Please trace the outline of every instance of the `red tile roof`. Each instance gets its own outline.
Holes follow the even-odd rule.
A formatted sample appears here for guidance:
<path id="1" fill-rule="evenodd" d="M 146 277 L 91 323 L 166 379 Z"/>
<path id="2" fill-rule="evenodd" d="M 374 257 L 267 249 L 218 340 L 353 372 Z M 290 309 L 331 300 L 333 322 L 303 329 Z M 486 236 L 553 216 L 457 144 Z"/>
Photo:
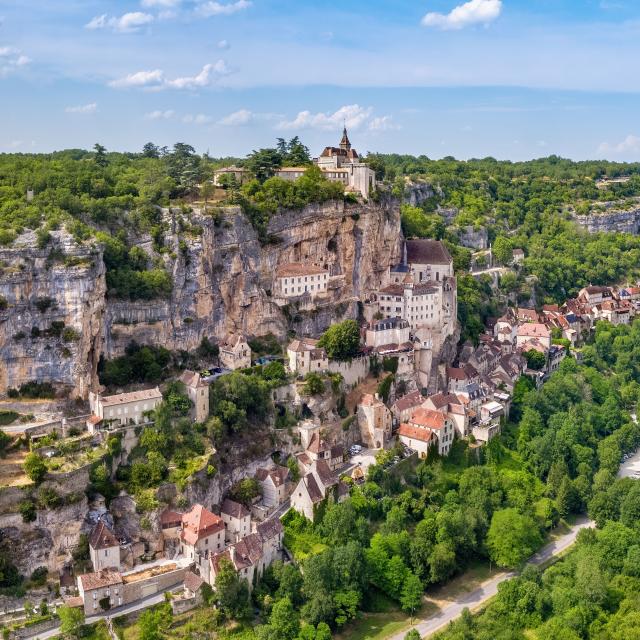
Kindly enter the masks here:
<path id="1" fill-rule="evenodd" d="M 183 530 L 181 536 L 188 544 L 195 545 L 199 540 L 219 531 L 224 530 L 224 524 L 221 518 L 210 511 L 202 505 L 198 504 L 193 507 L 188 513 L 184 514 L 182 519 L 183 525 Z"/>
<path id="2" fill-rule="evenodd" d="M 426 429 L 414 426 L 406 423 L 402 423 L 398 430 L 398 435 L 402 436 L 427 443 L 431 441 L 432 437 L 432 432 Z"/>
<path id="3" fill-rule="evenodd" d="M 439 411 L 427 409 L 421 407 L 415 410 L 412 415 L 409 422 L 413 425 L 429 429 L 437 430 L 442 429 L 445 425 L 445 416 Z"/>
<path id="4" fill-rule="evenodd" d="M 103 520 L 96 524 L 91 533 L 89 540 L 89 545 L 96 550 L 119 546 L 119 543 L 114 534 Z"/>

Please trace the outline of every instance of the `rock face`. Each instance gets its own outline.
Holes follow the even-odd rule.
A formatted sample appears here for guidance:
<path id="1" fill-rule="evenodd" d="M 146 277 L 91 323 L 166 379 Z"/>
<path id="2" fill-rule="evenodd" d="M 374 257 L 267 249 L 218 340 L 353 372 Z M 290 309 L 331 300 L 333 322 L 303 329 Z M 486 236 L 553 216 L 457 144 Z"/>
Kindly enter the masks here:
<path id="1" fill-rule="evenodd" d="M 71 386 L 77 396 L 85 396 L 91 384 L 95 382 L 98 359 L 102 349 L 103 321 L 105 305 L 105 270 L 101 249 L 94 247 L 77 246 L 71 237 L 63 232 L 54 232 L 54 242 L 59 254 L 52 254 L 52 246 L 41 249 L 36 247 L 35 234 L 25 234 L 15 248 L 0 250 L 0 293 L 8 303 L 8 307 L 0 312 L 0 392 L 30 380 L 44 380 L 58 382 Z M 64 328 L 74 331 L 65 333 Z"/>
<path id="2" fill-rule="evenodd" d="M 637 235 L 640 233 L 640 204 L 638 206 L 626 211 L 616 210 L 612 205 L 605 213 L 592 213 L 588 215 L 575 215 L 574 218 L 577 223 L 588 230 L 590 233 L 607 232 L 622 232 Z"/>
<path id="3" fill-rule="evenodd" d="M 196 210 L 186 213 L 177 208 L 163 211 L 170 230 L 164 237 L 169 252 L 152 257 L 163 260 L 175 280 L 170 300 L 125 301 L 107 297 L 102 249 L 98 246 L 78 246 L 66 232 L 54 232 L 51 245 L 39 250 L 34 233 L 24 234 L 11 249 L 0 250 L 0 294 L 6 298 L 9 307 L 0 312 L 0 394 L 29 380 L 50 381 L 70 386 L 74 395 L 86 398 L 89 389 L 97 382 L 96 368 L 101 355 L 108 359 L 121 355 L 130 341 L 187 350 L 196 348 L 203 337 L 222 339 L 231 331 L 256 336 L 272 333 L 283 338 L 291 328 L 304 334 L 317 334 L 337 320 L 358 315 L 357 299 L 377 287 L 387 267 L 399 257 L 400 222 L 399 203 L 387 196 L 377 203 L 351 204 L 332 202 L 277 214 L 268 225 L 268 244 L 261 243 L 256 232 L 239 208 L 228 208 L 213 215 Z M 277 265 L 295 261 L 323 264 L 338 283 L 327 305 L 301 311 L 280 308 L 271 297 Z M 67 341 L 49 331 L 55 321 L 74 329 L 79 338 Z M 130 238 L 149 253 L 153 253 L 148 237 Z"/>

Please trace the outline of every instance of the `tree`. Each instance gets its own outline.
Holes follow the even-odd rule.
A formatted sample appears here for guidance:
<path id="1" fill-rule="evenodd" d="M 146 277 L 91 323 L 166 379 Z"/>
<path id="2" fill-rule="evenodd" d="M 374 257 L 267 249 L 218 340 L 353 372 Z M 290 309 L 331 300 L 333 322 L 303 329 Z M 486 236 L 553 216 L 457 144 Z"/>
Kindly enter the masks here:
<path id="1" fill-rule="evenodd" d="M 163 634 L 169 627 L 172 621 L 172 611 L 169 603 L 164 603 L 156 607 L 145 610 L 141 615 L 138 621 L 140 632 L 140 640 L 161 640 Z"/>
<path id="2" fill-rule="evenodd" d="M 511 240 L 503 236 L 498 236 L 494 241 L 492 247 L 492 252 L 495 258 L 503 265 L 510 264 L 513 258 L 513 244 Z"/>
<path id="3" fill-rule="evenodd" d="M 534 349 L 531 349 L 523 354 L 527 360 L 527 364 L 528 368 L 533 370 L 538 371 L 544 368 L 546 364 L 546 358 L 545 354 Z"/>
<path id="4" fill-rule="evenodd" d="M 411 629 L 405 636 L 404 640 L 421 640 L 421 637 L 419 632 L 415 629 Z"/>
<path id="5" fill-rule="evenodd" d="M 422 602 L 423 588 L 421 581 L 414 573 L 410 573 L 406 579 L 402 589 L 400 601 L 401 607 L 405 612 L 410 613 L 411 619 L 411 623 L 413 623 L 413 617 L 414 613 L 420 606 Z"/>
<path id="6" fill-rule="evenodd" d="M 487 544 L 492 560 L 502 567 L 516 567 L 532 554 L 542 542 L 542 538 L 536 524 L 531 517 L 520 514 L 515 508 L 507 508 L 494 512 L 487 536 Z"/>
<path id="7" fill-rule="evenodd" d="M 254 151 L 250 154 L 245 162 L 245 167 L 260 183 L 264 183 L 266 180 L 274 175 L 277 169 L 281 167 L 283 160 L 277 149 L 269 148 L 263 148 L 257 151 Z"/>
<path id="8" fill-rule="evenodd" d="M 108 163 L 106 152 L 106 148 L 97 142 L 93 147 L 95 152 L 94 155 L 94 160 L 95 164 L 101 167 L 105 167 Z"/>
<path id="9" fill-rule="evenodd" d="M 47 468 L 45 463 L 41 457 L 37 453 L 31 452 L 26 457 L 24 463 L 24 470 L 29 479 L 37 484 L 42 481 L 47 472 Z"/>
<path id="10" fill-rule="evenodd" d="M 216 578 L 216 590 L 217 604 L 220 609 L 227 618 L 238 619 L 245 617 L 248 613 L 249 609 L 249 588 L 246 580 L 240 579 L 233 566 L 228 558 L 222 558 L 219 563 L 219 569 Z"/>
<path id="11" fill-rule="evenodd" d="M 142 153 L 143 157 L 150 158 L 160 158 L 160 150 L 158 146 L 151 142 L 147 142 L 143 147 Z"/>
<path id="12" fill-rule="evenodd" d="M 80 633 L 85 621 L 85 617 L 83 609 L 75 607 L 71 607 L 64 605 L 57 610 L 60 621 L 60 629 L 62 633 L 76 638 L 80 636 Z"/>
<path id="13" fill-rule="evenodd" d="M 325 388 L 325 384 L 323 378 L 319 374 L 314 372 L 311 372 L 306 375 L 304 384 L 301 391 L 303 395 L 308 396 L 313 396 L 318 395 L 324 392 Z"/>
<path id="14" fill-rule="evenodd" d="M 269 619 L 269 626 L 273 633 L 272 638 L 280 640 L 293 640 L 297 636 L 300 629 L 299 617 L 293 606 L 288 598 L 283 598 L 274 604 Z"/>
<path id="15" fill-rule="evenodd" d="M 318 343 L 319 346 L 324 348 L 329 358 L 342 361 L 351 359 L 359 353 L 360 343 L 360 332 L 357 321 L 349 319 L 329 327 L 321 337 Z"/>

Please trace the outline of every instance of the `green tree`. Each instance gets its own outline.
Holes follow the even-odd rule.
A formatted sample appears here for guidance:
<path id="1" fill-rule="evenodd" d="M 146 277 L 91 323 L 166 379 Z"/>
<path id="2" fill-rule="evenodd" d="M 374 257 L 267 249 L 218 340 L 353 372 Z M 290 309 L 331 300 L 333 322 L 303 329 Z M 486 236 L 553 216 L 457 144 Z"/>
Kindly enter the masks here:
<path id="1" fill-rule="evenodd" d="M 47 468 L 45 463 L 41 457 L 36 453 L 32 452 L 27 455 L 23 464 L 25 473 L 34 483 L 38 484 L 43 480 L 47 472 Z"/>
<path id="2" fill-rule="evenodd" d="M 80 637 L 81 632 L 84 625 L 85 619 L 84 611 L 80 608 L 63 605 L 57 611 L 60 622 L 60 629 L 62 633 L 76 638 Z"/>
<path id="3" fill-rule="evenodd" d="M 241 619 L 248 615 L 249 609 L 249 590 L 247 582 L 239 577 L 230 561 L 226 558 L 222 558 L 219 563 L 219 569 L 216 578 L 216 591 L 217 605 L 226 617 L 230 619 Z"/>
<path id="4" fill-rule="evenodd" d="M 410 573 L 406 579 L 402 589 L 400 600 L 401 607 L 405 612 L 410 613 L 411 619 L 411 623 L 413 623 L 413 616 L 416 610 L 421 606 L 423 594 L 423 587 L 421 581 L 414 573 Z"/>
<path id="5" fill-rule="evenodd" d="M 523 354 L 526 359 L 528 368 L 533 370 L 538 371 L 544 368 L 546 364 L 546 358 L 545 354 L 534 349 L 531 349 Z"/>
<path id="6" fill-rule="evenodd" d="M 421 637 L 419 632 L 415 629 L 411 629 L 405 636 L 404 640 L 421 640 Z"/>
<path id="7" fill-rule="evenodd" d="M 360 331 L 356 320 L 345 320 L 340 323 L 333 325 L 327 329 L 318 342 L 318 346 L 325 348 L 328 358 L 342 361 L 351 359 L 359 353 L 360 345 Z"/>
<path id="8" fill-rule="evenodd" d="M 325 383 L 322 377 L 318 373 L 310 372 L 305 377 L 303 386 L 301 390 L 303 395 L 310 396 L 319 395 L 325 391 Z"/>
<path id="9" fill-rule="evenodd" d="M 278 168 L 282 167 L 283 158 L 277 149 L 269 148 L 263 148 L 257 151 L 254 150 L 247 158 L 245 162 L 245 167 L 260 183 L 264 183 L 266 180 L 274 175 Z"/>
<path id="10" fill-rule="evenodd" d="M 542 542 L 542 538 L 536 524 L 531 517 L 523 515 L 513 508 L 507 508 L 494 512 L 487 536 L 487 544 L 492 559 L 499 567 L 517 567 L 537 549 Z"/>
<path id="11" fill-rule="evenodd" d="M 106 153 L 106 148 L 97 142 L 93 147 L 95 152 L 94 155 L 94 161 L 97 166 L 104 167 L 108 164 Z"/>
<path id="12" fill-rule="evenodd" d="M 513 244 L 511 240 L 503 236 L 498 236 L 494 241 L 492 245 L 492 252 L 497 261 L 503 265 L 510 264 L 513 258 Z"/>

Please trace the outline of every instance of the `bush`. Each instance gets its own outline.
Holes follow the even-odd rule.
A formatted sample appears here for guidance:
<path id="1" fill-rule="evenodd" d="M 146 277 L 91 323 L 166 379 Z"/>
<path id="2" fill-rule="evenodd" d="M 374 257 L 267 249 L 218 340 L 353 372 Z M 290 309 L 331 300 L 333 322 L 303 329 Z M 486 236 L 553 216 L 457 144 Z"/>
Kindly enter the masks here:
<path id="1" fill-rule="evenodd" d="M 35 503 L 31 500 L 24 500 L 19 505 L 19 511 L 22 517 L 24 523 L 34 522 L 37 516 L 37 512 Z"/>
<path id="2" fill-rule="evenodd" d="M 36 308 L 41 312 L 39 313 L 45 313 L 48 309 L 53 307 L 56 301 L 49 297 L 40 297 L 35 300 L 35 304 Z"/>
<path id="3" fill-rule="evenodd" d="M 301 391 L 303 395 L 307 396 L 311 396 L 318 395 L 324 392 L 325 388 L 325 383 L 323 379 L 318 373 L 311 372 L 306 375 L 304 384 Z"/>
<path id="4" fill-rule="evenodd" d="M 78 341 L 80 339 L 80 335 L 74 328 L 70 327 L 66 327 L 62 332 L 62 339 L 66 342 Z"/>
<path id="5" fill-rule="evenodd" d="M 24 470 L 26 475 L 36 484 L 40 483 L 44 478 L 47 472 L 47 468 L 42 458 L 38 454 L 31 452 L 26 457 L 24 463 Z"/>
<path id="6" fill-rule="evenodd" d="M 317 345 L 324 348 L 329 358 L 342 361 L 351 359 L 359 353 L 360 347 L 360 330 L 356 320 L 347 320 L 329 327 L 321 337 Z"/>

